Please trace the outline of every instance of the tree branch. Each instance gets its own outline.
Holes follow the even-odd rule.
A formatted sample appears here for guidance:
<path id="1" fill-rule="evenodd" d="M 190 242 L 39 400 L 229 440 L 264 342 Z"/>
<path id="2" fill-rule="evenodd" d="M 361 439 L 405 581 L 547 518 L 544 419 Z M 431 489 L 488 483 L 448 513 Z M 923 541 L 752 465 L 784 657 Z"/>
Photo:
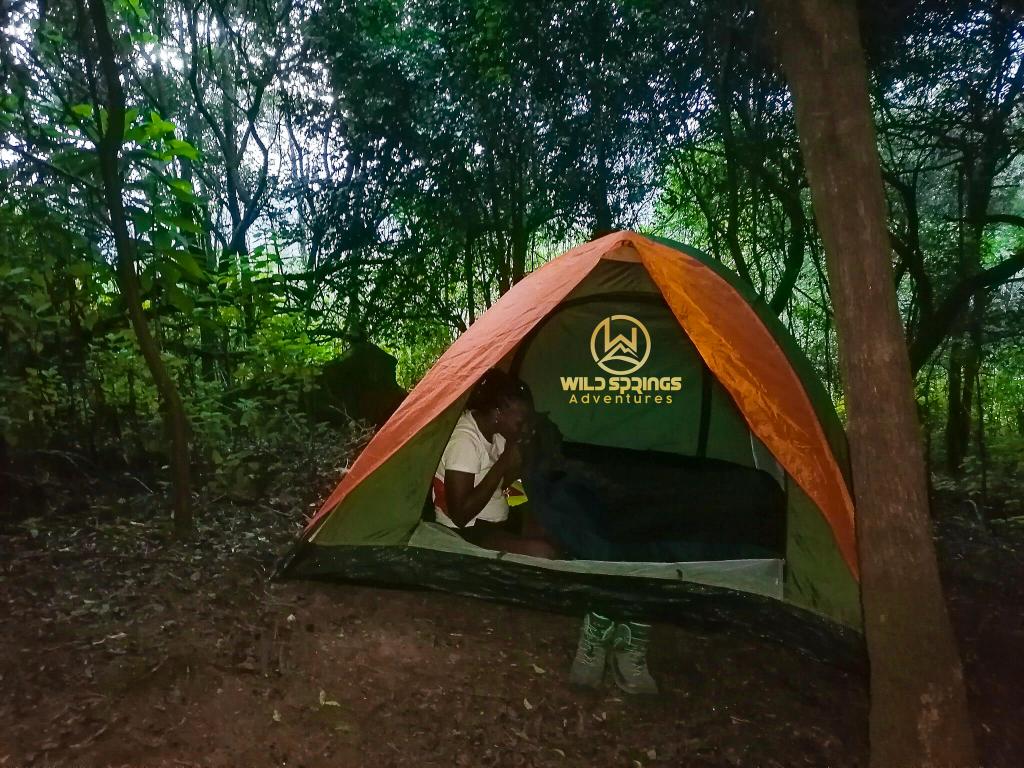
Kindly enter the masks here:
<path id="1" fill-rule="evenodd" d="M 1024 216 L 1001 213 L 994 214 L 990 214 L 986 216 L 986 223 L 995 224 L 1007 224 L 1019 227 L 1024 227 Z"/>
<path id="2" fill-rule="evenodd" d="M 975 293 L 1005 283 L 1018 272 L 1024 269 L 1024 248 L 998 264 L 961 281 L 950 293 L 931 316 L 922 324 L 917 337 L 910 346 L 910 357 L 912 369 L 915 373 L 924 365 L 948 333 L 957 317 Z"/>

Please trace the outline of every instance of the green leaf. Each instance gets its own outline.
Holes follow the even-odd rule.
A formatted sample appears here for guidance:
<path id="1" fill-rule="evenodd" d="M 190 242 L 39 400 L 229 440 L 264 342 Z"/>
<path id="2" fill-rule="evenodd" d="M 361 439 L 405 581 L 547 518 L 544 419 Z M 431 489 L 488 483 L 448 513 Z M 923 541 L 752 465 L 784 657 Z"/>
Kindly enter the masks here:
<path id="1" fill-rule="evenodd" d="M 198 314 L 194 319 L 200 327 L 215 334 L 222 330 L 220 324 L 206 314 Z"/>
<path id="2" fill-rule="evenodd" d="M 150 137 L 156 138 L 169 133 L 173 134 L 175 128 L 174 124 L 163 119 L 157 111 L 153 110 L 150 114 L 150 118 L 147 127 L 147 131 Z"/>
<path id="3" fill-rule="evenodd" d="M 173 260 L 165 260 L 158 263 L 160 272 L 161 282 L 166 286 L 171 286 L 176 285 L 182 276 L 181 271 Z"/>
<path id="4" fill-rule="evenodd" d="M 194 234 L 202 234 L 204 229 L 193 219 L 186 216 L 168 214 L 158 210 L 155 215 L 158 221 L 167 225 L 175 227 L 182 231 Z"/>
<path id="5" fill-rule="evenodd" d="M 40 31 L 41 36 L 52 43 L 56 46 L 60 46 L 64 44 L 65 40 L 64 36 L 58 32 L 51 24 L 46 24 Z"/>
<path id="6" fill-rule="evenodd" d="M 194 309 L 194 302 L 178 285 L 169 284 L 165 286 L 166 297 L 170 304 L 185 314 L 191 314 Z"/>
<path id="7" fill-rule="evenodd" d="M 178 250 L 169 255 L 175 263 L 185 275 L 197 281 L 203 282 L 207 282 L 207 275 L 192 253 Z"/>
<path id="8" fill-rule="evenodd" d="M 133 206 L 130 210 L 130 215 L 134 225 L 138 230 L 146 230 L 152 228 L 154 221 L 154 217 L 151 211 Z"/>
<path id="9" fill-rule="evenodd" d="M 178 199 L 184 202 L 193 203 L 198 203 L 199 199 L 194 193 L 190 183 L 182 179 L 168 179 L 167 183 L 173 195 Z"/>
<path id="10" fill-rule="evenodd" d="M 154 227 L 150 234 L 150 238 L 155 248 L 164 251 L 173 250 L 173 239 L 169 230 L 164 227 Z"/>
<path id="11" fill-rule="evenodd" d="M 67 270 L 69 274 L 76 278 L 83 279 L 93 274 L 93 265 L 87 262 L 79 262 L 69 266 Z"/>
<path id="12" fill-rule="evenodd" d="M 180 139 L 171 138 L 165 142 L 172 156 L 181 157 L 195 161 L 199 160 L 199 154 L 195 147 L 188 142 Z"/>
<path id="13" fill-rule="evenodd" d="M 92 117 L 93 113 L 93 107 L 91 104 L 78 104 L 71 106 L 70 111 L 75 115 L 84 118 Z"/>
<path id="14" fill-rule="evenodd" d="M 130 9 L 140 21 L 146 21 L 149 19 L 149 15 L 142 5 L 140 0 L 127 0 L 127 4 Z"/>

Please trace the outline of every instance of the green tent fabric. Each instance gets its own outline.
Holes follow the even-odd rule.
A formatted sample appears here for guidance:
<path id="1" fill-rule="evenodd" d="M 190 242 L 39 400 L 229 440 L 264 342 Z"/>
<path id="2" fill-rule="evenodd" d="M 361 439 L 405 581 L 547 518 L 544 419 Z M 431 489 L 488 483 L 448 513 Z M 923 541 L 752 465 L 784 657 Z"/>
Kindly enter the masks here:
<path id="1" fill-rule="evenodd" d="M 855 630 L 861 626 L 859 588 L 855 571 L 841 550 L 836 525 L 759 437 L 751 419 L 709 367 L 706 354 L 690 338 L 636 250 L 656 242 L 655 255 L 670 251 L 709 269 L 730 288 L 713 299 L 745 302 L 777 343 L 803 392 L 781 394 L 783 400 L 796 394 L 809 401 L 830 455 L 848 487 L 849 477 L 845 438 L 840 420 L 808 361 L 780 321 L 738 277 L 700 252 L 669 240 L 619 233 L 562 256 L 515 287 L 465 333 L 390 420 L 308 528 L 282 572 L 298 576 L 422 585 L 498 599 L 535 601 L 549 589 L 551 606 L 563 605 L 569 591 L 589 606 L 617 600 L 623 605 L 649 603 L 651 594 L 667 605 L 677 597 L 691 607 L 696 594 L 710 605 L 739 595 L 809 612 Z M 769 472 L 786 492 L 785 547 L 775 558 L 650 565 L 581 561 L 549 561 L 501 555 L 474 546 L 421 518 L 434 470 L 476 377 L 463 362 L 476 354 L 520 376 L 531 387 L 538 410 L 547 413 L 571 443 L 721 460 Z M 601 342 L 610 339 L 647 347 L 639 368 L 621 377 L 614 366 L 629 369 L 628 352 L 599 363 Z M 518 324 L 519 306 L 535 306 L 546 300 L 529 323 Z M 542 278 L 562 293 L 544 293 Z M 634 391 L 621 391 L 622 381 L 633 381 Z M 443 399 L 435 396 L 441 385 L 451 394 Z"/>

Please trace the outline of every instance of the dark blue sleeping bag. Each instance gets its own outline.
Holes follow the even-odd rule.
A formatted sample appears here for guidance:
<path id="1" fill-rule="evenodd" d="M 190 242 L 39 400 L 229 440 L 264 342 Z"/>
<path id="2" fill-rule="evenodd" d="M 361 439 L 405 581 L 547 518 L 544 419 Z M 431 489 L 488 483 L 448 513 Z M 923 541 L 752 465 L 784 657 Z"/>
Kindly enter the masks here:
<path id="1" fill-rule="evenodd" d="M 530 439 L 523 444 L 523 482 L 532 514 L 561 548 L 573 558 L 633 562 L 667 562 L 781 557 L 785 546 L 785 495 L 770 473 L 724 461 L 596 445 L 563 443 L 555 425 L 543 416 L 539 418 Z"/>

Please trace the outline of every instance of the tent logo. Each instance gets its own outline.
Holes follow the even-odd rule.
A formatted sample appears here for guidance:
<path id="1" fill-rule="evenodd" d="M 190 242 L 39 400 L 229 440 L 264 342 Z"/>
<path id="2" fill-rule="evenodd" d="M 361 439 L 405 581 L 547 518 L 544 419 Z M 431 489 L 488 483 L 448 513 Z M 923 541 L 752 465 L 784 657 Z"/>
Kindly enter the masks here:
<path id="1" fill-rule="evenodd" d="M 600 368 L 608 373 L 618 376 L 628 375 L 640 369 L 649 357 L 651 345 L 650 336 L 645 326 L 637 319 L 628 315 L 616 314 L 608 317 L 597 324 L 591 336 L 590 348 L 593 359 Z"/>

